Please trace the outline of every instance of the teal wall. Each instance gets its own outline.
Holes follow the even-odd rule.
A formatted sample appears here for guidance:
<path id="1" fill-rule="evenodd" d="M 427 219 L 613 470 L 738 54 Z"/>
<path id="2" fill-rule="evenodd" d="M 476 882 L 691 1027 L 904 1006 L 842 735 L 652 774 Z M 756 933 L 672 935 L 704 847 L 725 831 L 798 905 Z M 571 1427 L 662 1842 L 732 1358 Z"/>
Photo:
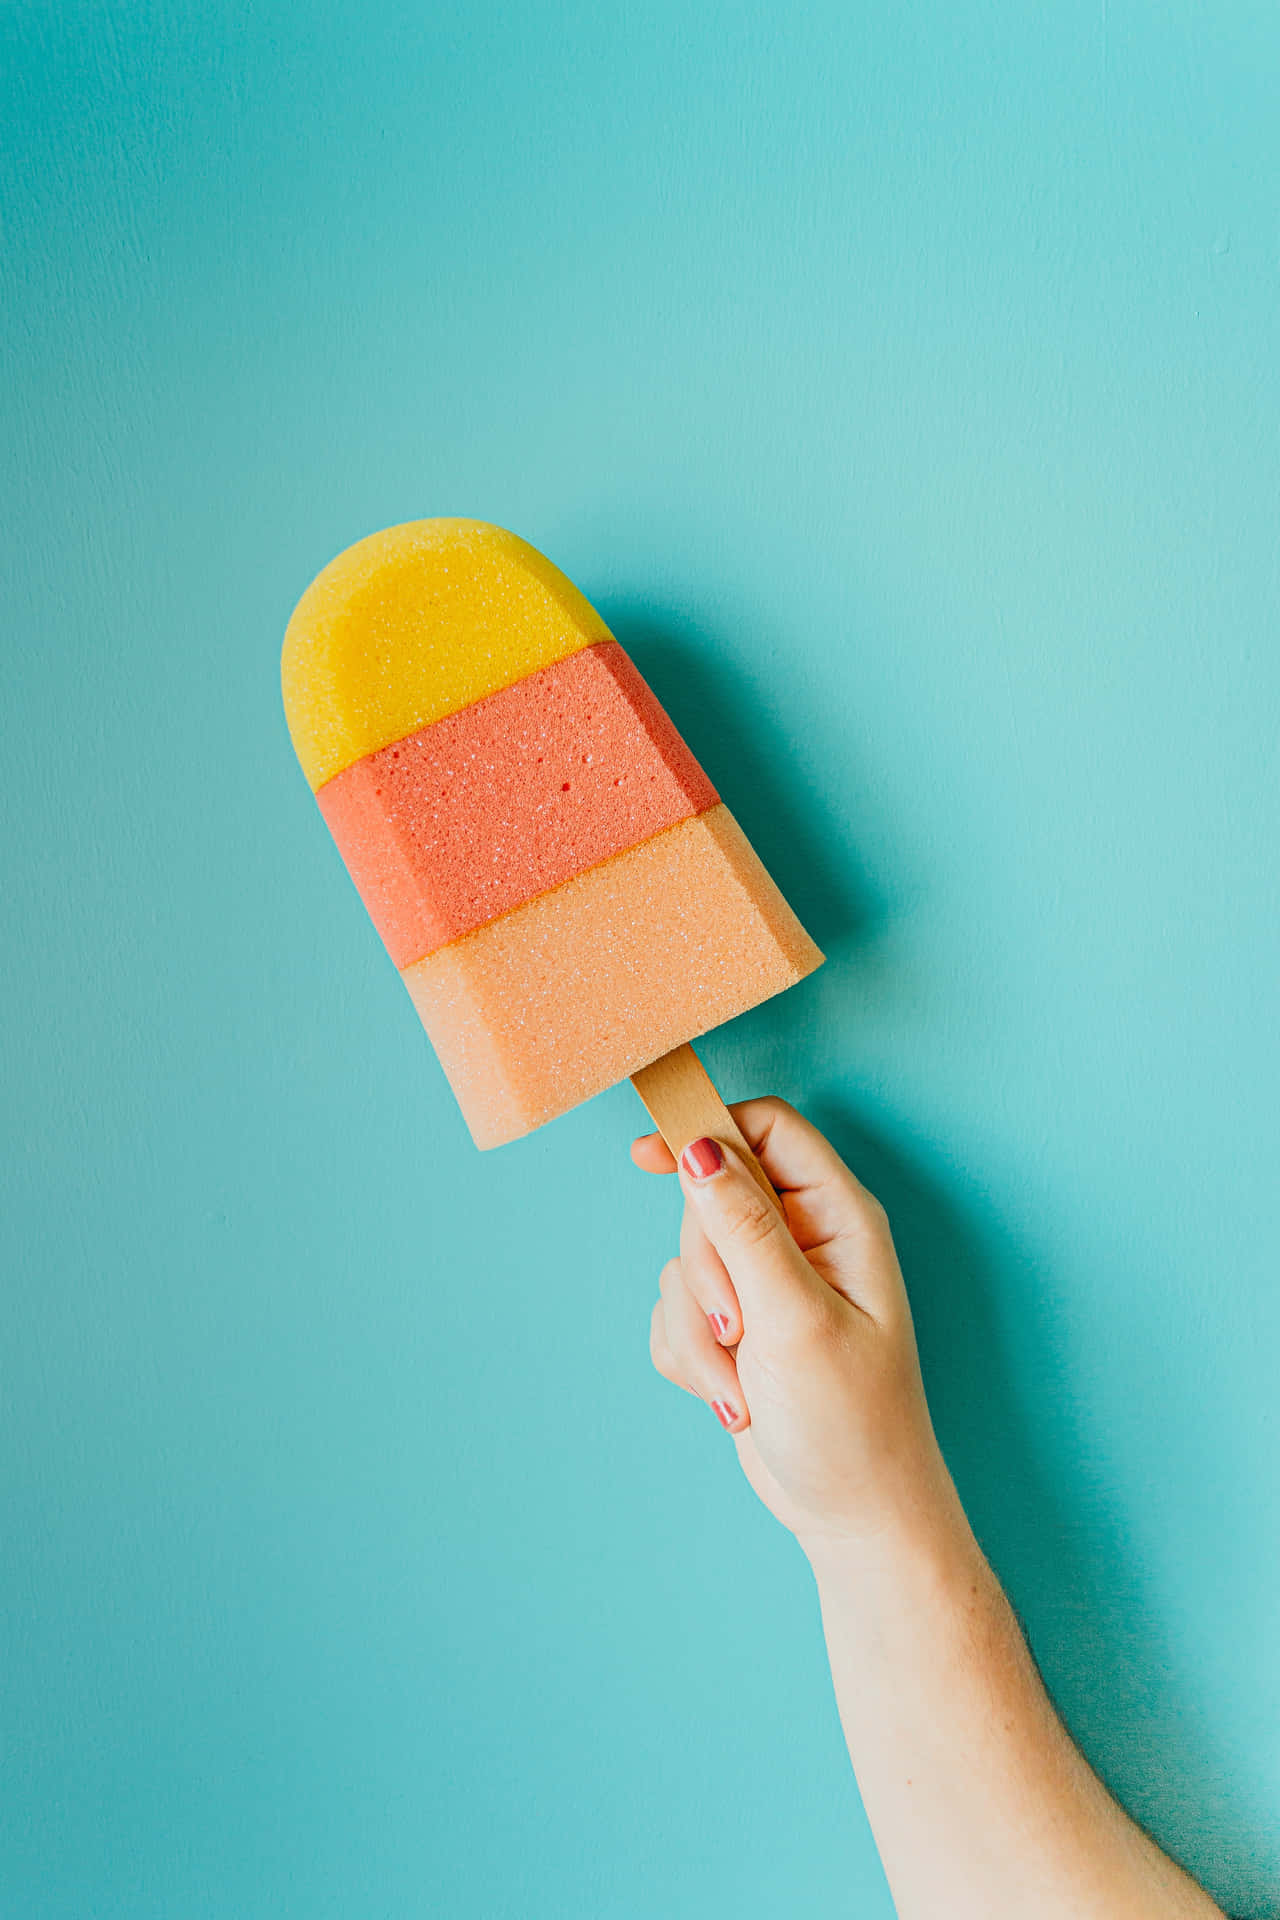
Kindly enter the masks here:
<path id="1" fill-rule="evenodd" d="M 781 1090 L 827 1127 L 892 1212 L 910 1281 L 939 1429 L 966 1499 L 1072 1727 L 1136 1812 L 1242 1913 L 1280 1900 L 1277 753 L 1280 452 L 1280 21 L 1270 3 L 651 4 L 16 5 L 0 14 L 4 276 L 3 1121 L 4 1706 L 0 1902 L 7 1919 L 690 1920 L 892 1911 L 843 1756 L 806 1569 L 743 1487 L 711 1416 L 650 1375 L 645 1326 L 677 1199 L 629 1168 L 638 1104 L 625 1087 L 499 1154 L 478 1155 L 297 774 L 279 710 L 278 641 L 295 597 L 335 550 L 389 521 L 448 512 L 506 523 L 549 552 L 604 609 L 830 954 L 823 975 L 707 1044 L 725 1091 Z"/>

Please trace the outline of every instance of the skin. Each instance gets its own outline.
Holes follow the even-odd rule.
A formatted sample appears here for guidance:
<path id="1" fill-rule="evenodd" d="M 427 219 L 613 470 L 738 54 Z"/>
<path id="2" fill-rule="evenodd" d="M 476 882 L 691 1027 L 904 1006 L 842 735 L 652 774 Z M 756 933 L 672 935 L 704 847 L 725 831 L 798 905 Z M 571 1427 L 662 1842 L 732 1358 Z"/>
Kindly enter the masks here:
<path id="1" fill-rule="evenodd" d="M 689 1148 L 678 1166 L 657 1134 L 633 1143 L 635 1164 L 657 1175 L 677 1172 L 685 1200 L 679 1254 L 664 1266 L 651 1326 L 651 1358 L 662 1376 L 706 1400 L 731 1435 L 753 1491 L 800 1543 L 817 1581 L 830 1663 L 846 1741 L 900 1920 L 1104 1920 L 1200 1920 L 1221 1910 L 1116 1804 L 1073 1744 L 1047 1696 L 1010 1606 L 970 1530 L 932 1430 L 909 1308 L 886 1214 L 821 1134 L 781 1100 L 760 1098 L 732 1108 L 739 1125 L 778 1192 L 786 1218 L 769 1204 L 732 1148 L 719 1169 L 700 1177 Z"/>

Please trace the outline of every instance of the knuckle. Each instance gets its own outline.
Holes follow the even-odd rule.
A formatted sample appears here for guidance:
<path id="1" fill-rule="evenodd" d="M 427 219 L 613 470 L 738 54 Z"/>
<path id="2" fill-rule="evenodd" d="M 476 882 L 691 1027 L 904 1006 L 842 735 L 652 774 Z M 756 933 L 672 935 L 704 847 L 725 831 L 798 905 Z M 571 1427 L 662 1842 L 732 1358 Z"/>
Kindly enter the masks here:
<path id="1" fill-rule="evenodd" d="M 735 1195 L 726 1212 L 725 1231 L 737 1246 L 748 1250 L 774 1237 L 779 1224 L 779 1215 L 759 1191 Z"/>
<path id="2" fill-rule="evenodd" d="M 892 1231 L 887 1213 L 880 1201 L 864 1189 L 854 1189 L 849 1193 L 844 1220 L 830 1242 L 831 1249 L 842 1248 L 852 1257 L 865 1256 L 868 1249 L 893 1246 Z"/>
<path id="3" fill-rule="evenodd" d="M 863 1212 L 868 1221 L 879 1228 L 888 1227 L 888 1217 L 886 1209 L 877 1196 L 864 1188 L 862 1192 L 861 1203 Z"/>
<path id="4" fill-rule="evenodd" d="M 780 1123 L 784 1134 L 791 1131 L 791 1123 L 801 1118 L 794 1107 L 777 1095 L 762 1095 L 733 1105 L 730 1109 L 740 1124 L 744 1124 L 756 1153 L 768 1150 L 774 1130 Z"/>
<path id="5" fill-rule="evenodd" d="M 854 1176 L 850 1177 L 849 1202 L 852 1214 L 863 1226 L 882 1230 L 888 1226 L 888 1215 L 881 1201 Z"/>

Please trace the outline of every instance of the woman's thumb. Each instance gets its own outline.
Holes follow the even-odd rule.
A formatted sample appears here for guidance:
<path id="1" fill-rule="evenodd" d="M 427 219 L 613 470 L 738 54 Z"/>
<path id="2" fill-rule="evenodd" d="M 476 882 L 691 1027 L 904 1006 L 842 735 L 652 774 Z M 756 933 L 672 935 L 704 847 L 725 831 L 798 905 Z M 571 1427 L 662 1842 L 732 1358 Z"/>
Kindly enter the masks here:
<path id="1" fill-rule="evenodd" d="M 779 1203 L 769 1199 L 734 1148 L 705 1136 L 688 1144 L 680 1155 L 678 1169 L 682 1190 L 704 1232 L 722 1260 L 737 1293 L 746 1330 L 767 1333 L 781 1331 L 821 1303 L 827 1290 L 795 1243 Z"/>

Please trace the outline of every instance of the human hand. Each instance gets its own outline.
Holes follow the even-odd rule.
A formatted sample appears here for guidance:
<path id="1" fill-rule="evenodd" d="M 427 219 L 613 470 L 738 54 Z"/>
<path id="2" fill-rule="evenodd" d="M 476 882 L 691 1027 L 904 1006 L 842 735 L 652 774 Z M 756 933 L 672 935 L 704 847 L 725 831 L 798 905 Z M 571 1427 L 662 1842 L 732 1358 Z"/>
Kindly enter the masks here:
<path id="1" fill-rule="evenodd" d="M 781 1198 L 786 1224 L 733 1150 L 702 1140 L 685 1149 L 678 1172 L 686 1203 L 678 1257 L 664 1266 L 650 1344 L 658 1372 L 709 1401 L 731 1431 L 748 1480 L 769 1509 L 795 1533 L 814 1567 L 843 1728 L 898 1914 L 909 1920 L 945 1913 L 994 1920 L 1031 1911 L 1050 1920 L 1085 1914 L 1210 1920 L 1221 1911 L 1122 1811 L 1077 1751 L 1049 1701 L 1014 1615 L 968 1527 L 931 1429 L 904 1285 L 884 1212 L 820 1134 L 782 1101 L 762 1098 L 733 1107 L 734 1117 Z M 675 1172 L 675 1161 L 656 1134 L 633 1143 L 635 1163 L 651 1172 Z"/>
<path id="2" fill-rule="evenodd" d="M 679 1255 L 664 1266 L 651 1327 L 652 1362 L 664 1377 L 705 1399 L 734 1438 L 741 1464 L 756 1494 L 812 1556 L 833 1543 L 860 1544 L 904 1524 L 956 1518 L 959 1504 L 935 1439 L 926 1403 L 908 1302 L 885 1213 L 819 1132 L 784 1102 L 768 1097 L 734 1105 L 734 1117 L 781 1198 L 785 1223 L 732 1149 L 701 1140 L 684 1149 L 678 1171 L 685 1200 Z M 634 1163 L 651 1173 L 677 1172 L 675 1159 L 657 1134 L 633 1142 Z"/>

